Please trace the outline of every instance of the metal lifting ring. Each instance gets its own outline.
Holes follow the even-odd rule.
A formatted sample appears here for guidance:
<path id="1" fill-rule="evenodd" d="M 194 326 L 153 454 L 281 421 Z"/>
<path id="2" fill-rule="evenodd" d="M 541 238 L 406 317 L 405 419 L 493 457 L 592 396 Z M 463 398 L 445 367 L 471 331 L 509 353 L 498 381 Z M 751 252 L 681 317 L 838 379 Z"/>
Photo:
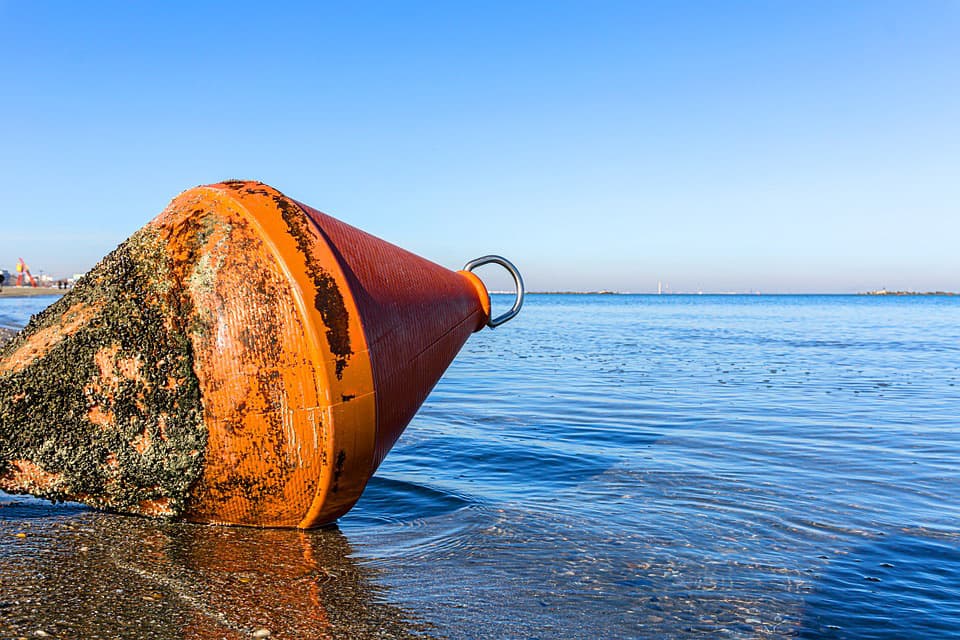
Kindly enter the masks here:
<path id="1" fill-rule="evenodd" d="M 471 272 L 476 268 L 483 265 L 493 263 L 503 266 L 512 276 L 516 286 L 516 297 L 513 305 L 511 309 L 498 317 L 489 319 L 487 323 L 487 327 L 494 328 L 503 324 L 516 316 L 519 312 L 523 303 L 525 292 L 523 281 L 519 270 L 508 260 L 500 256 L 494 255 L 488 255 L 469 261 L 462 269 Z"/>

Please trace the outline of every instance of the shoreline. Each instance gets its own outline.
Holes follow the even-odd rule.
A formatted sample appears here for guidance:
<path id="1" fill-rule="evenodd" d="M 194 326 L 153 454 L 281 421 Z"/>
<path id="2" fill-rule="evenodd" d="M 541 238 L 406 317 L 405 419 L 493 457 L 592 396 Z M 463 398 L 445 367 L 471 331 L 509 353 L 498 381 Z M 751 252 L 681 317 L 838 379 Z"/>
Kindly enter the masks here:
<path id="1" fill-rule="evenodd" d="M 946 291 L 910 291 L 902 290 L 898 291 L 876 290 L 874 291 L 863 292 L 857 295 L 878 296 L 953 296 L 960 295 L 956 292 Z"/>
<path id="2" fill-rule="evenodd" d="M 949 297 L 960 296 L 960 292 L 942 291 L 925 292 L 921 291 L 869 292 L 850 292 L 808 293 L 772 292 L 768 293 L 758 292 L 673 292 L 666 293 L 648 292 L 592 291 L 527 291 L 525 295 L 543 295 L 622 296 L 659 296 L 663 297 L 672 296 L 678 297 L 707 296 L 752 297 L 799 296 L 883 296 L 902 297 L 906 296 Z M 513 291 L 503 291 L 495 290 L 488 292 L 492 295 L 515 295 Z"/>
<path id="3" fill-rule="evenodd" d="M 0 298 L 9 298 L 30 297 L 48 295 L 62 295 L 70 290 L 59 289 L 55 287 L 28 287 L 4 286 L 0 293 Z"/>

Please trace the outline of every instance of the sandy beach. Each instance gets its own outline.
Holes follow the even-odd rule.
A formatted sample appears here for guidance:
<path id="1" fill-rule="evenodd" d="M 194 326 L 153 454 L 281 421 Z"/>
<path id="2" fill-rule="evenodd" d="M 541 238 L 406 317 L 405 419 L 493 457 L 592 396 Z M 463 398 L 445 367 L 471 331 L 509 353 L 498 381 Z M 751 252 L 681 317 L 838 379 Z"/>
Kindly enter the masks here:
<path id="1" fill-rule="evenodd" d="M 58 289 L 55 287 L 28 287 L 4 286 L 0 292 L 0 297 L 6 298 L 27 297 L 49 295 L 63 295 L 68 290 Z"/>

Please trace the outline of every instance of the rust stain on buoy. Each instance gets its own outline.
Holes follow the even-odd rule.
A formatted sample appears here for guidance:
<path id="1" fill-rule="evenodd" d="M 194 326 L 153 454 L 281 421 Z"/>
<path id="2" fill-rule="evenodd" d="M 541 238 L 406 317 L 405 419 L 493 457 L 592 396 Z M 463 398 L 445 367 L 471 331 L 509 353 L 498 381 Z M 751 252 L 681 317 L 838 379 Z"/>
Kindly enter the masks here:
<path id="1" fill-rule="evenodd" d="M 483 283 L 468 270 L 453 272 L 343 223 L 258 182 L 230 181 L 184 191 L 157 217 L 111 253 L 59 301 L 37 316 L 0 353 L 0 489 L 60 500 L 74 500 L 122 512 L 183 518 L 191 521 L 266 526 L 312 527 L 333 521 L 356 503 L 368 480 L 470 334 L 490 323 L 490 300 Z M 522 281 L 510 263 L 490 257 L 511 269 L 519 290 L 511 318 L 522 302 Z"/>

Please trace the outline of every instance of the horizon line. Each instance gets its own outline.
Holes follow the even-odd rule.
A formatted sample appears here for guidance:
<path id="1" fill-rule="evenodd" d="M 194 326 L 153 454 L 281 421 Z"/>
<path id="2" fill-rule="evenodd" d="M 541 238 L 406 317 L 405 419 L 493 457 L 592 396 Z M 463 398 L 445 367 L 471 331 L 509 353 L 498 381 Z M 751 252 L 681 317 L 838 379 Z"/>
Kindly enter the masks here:
<path id="1" fill-rule="evenodd" d="M 718 295 L 729 296 L 737 295 L 742 296 L 799 296 L 803 295 L 816 296 L 825 296 L 829 295 L 844 296 L 852 295 L 881 297 L 888 296 L 960 296 L 960 292 L 950 291 L 917 291 L 907 290 L 889 291 L 885 290 L 863 291 L 830 292 L 750 291 L 686 291 L 672 292 L 640 291 L 590 290 L 539 290 L 535 291 L 527 291 L 525 295 L 621 295 L 682 296 Z M 516 291 L 504 290 L 490 290 L 489 294 L 504 295 L 515 295 Z"/>

